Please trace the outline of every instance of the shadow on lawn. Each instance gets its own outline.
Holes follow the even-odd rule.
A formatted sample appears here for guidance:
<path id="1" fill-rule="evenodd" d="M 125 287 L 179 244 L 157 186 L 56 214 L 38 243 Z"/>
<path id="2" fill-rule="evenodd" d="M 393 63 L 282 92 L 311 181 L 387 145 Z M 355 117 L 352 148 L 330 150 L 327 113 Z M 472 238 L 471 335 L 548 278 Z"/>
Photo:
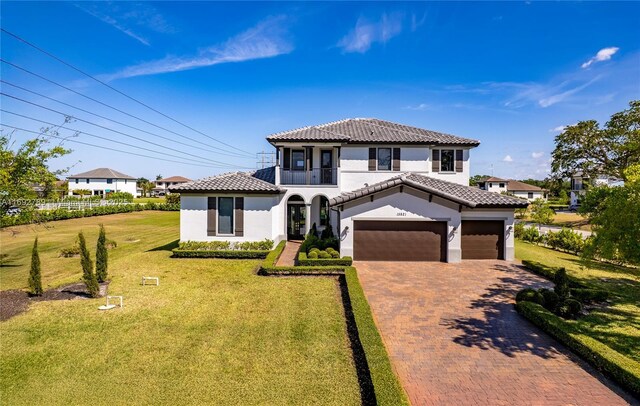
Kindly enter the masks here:
<path id="1" fill-rule="evenodd" d="M 175 240 L 170 242 L 164 245 L 153 248 L 149 250 L 146 251 L 148 252 L 161 251 L 171 251 L 176 248 L 178 248 L 179 242 L 179 238 Z"/>
<path id="2" fill-rule="evenodd" d="M 518 353 L 530 353 L 543 358 L 552 358 L 560 354 L 555 342 L 539 332 L 518 315 L 513 306 L 513 299 L 518 291 L 527 287 L 537 288 L 551 285 L 537 276 L 528 274 L 512 266 L 496 265 L 494 269 L 500 270 L 503 274 L 494 285 L 487 287 L 485 293 L 470 303 L 470 308 L 482 310 L 483 317 L 463 317 L 443 320 L 442 324 L 450 329 L 459 330 L 461 334 L 453 338 L 454 343 L 469 347 L 475 347 L 485 350 L 496 350 L 509 357 L 513 357 Z"/>

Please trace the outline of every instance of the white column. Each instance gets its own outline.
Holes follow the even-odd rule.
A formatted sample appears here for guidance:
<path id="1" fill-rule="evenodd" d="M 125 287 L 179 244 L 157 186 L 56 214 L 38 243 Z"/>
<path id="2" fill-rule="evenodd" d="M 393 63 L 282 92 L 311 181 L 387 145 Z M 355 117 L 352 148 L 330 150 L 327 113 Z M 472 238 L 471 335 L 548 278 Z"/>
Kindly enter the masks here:
<path id="1" fill-rule="evenodd" d="M 311 213 L 311 203 L 306 203 L 305 206 L 305 235 L 308 234 L 311 229 L 312 224 Z"/>

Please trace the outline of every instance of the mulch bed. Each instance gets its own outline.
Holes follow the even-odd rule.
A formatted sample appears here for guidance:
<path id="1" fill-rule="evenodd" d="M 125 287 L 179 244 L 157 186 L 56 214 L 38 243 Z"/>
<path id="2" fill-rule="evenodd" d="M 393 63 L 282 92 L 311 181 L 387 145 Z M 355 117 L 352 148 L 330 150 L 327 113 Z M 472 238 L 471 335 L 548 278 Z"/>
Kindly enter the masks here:
<path id="1" fill-rule="evenodd" d="M 5 321 L 28 310 L 30 301 L 42 301 L 65 300 L 86 299 L 91 298 L 87 291 L 84 283 L 74 283 L 45 291 L 42 296 L 32 296 L 27 292 L 20 290 L 10 290 L 0 291 L 0 321 Z M 108 282 L 100 283 L 100 296 L 104 296 L 107 292 Z"/>

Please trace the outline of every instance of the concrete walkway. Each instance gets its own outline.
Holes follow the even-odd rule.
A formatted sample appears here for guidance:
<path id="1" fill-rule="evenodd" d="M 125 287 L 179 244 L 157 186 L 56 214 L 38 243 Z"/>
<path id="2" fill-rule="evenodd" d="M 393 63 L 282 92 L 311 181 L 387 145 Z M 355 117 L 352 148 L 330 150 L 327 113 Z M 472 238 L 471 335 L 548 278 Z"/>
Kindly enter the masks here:
<path id="1" fill-rule="evenodd" d="M 557 232 L 562 230 L 563 227 L 551 225 L 543 225 L 539 227 L 536 224 L 528 222 L 524 222 L 525 226 L 530 227 L 534 227 L 538 228 L 540 232 L 545 233 L 549 232 L 549 231 L 553 232 Z M 586 238 L 592 235 L 592 232 L 587 230 L 582 230 L 570 228 L 571 230 L 580 234 L 585 238 Z"/>
<path id="2" fill-rule="evenodd" d="M 294 266 L 295 264 L 296 256 L 301 245 L 303 241 L 287 241 L 285 248 L 277 261 L 276 266 Z"/>
<path id="3" fill-rule="evenodd" d="M 354 262 L 361 283 L 395 370 L 413 405 L 622 405 L 636 402 L 630 396 L 559 343 L 517 314 L 513 305 L 514 293 L 525 287 L 549 286 L 548 282 L 508 262 L 507 261 L 464 261 L 458 264 L 431 262 Z"/>

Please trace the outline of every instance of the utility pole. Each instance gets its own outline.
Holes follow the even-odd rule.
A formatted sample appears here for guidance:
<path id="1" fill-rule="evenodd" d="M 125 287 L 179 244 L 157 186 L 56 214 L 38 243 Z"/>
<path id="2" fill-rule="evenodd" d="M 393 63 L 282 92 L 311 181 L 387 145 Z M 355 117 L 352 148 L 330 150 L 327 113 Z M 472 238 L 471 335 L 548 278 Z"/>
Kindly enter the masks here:
<path id="1" fill-rule="evenodd" d="M 267 152 L 263 151 L 258 153 L 257 154 L 257 163 L 256 165 L 257 169 L 263 169 L 267 167 L 274 166 L 275 164 L 275 152 Z"/>

